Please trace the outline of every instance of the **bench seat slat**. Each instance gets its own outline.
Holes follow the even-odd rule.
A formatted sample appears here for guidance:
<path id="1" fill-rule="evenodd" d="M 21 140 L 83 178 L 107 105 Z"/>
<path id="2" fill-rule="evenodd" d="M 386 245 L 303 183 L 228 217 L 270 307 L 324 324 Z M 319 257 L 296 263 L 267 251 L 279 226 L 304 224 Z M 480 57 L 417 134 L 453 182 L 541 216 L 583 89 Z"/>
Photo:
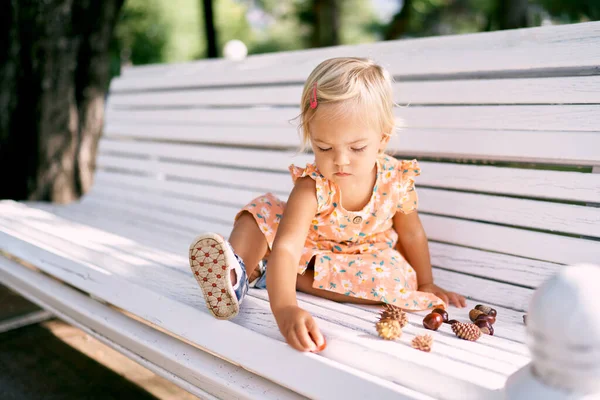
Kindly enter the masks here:
<path id="1" fill-rule="evenodd" d="M 495 337 L 521 342 L 524 342 L 523 329 L 520 320 L 512 318 L 510 323 L 506 323 L 500 322 L 497 326 L 502 328 Z M 154 259 L 144 258 L 145 263 L 157 264 L 157 267 L 162 268 L 168 271 L 175 271 L 174 265 L 179 265 L 183 266 L 187 259 L 179 254 L 171 252 L 176 248 L 172 248 L 170 254 L 173 259 L 164 265 L 164 256 L 160 257 L 154 255 Z M 152 243 L 141 243 L 136 247 L 129 246 L 127 251 L 138 256 L 141 254 L 149 254 L 152 250 Z M 522 346 L 511 347 L 509 342 L 500 341 L 495 347 L 502 350 L 510 350 L 511 353 L 526 355 Z M 334 310 L 333 306 L 326 302 L 319 302 L 311 296 L 306 295 L 305 298 L 308 303 L 317 304 L 323 308 Z M 123 262 L 125 253 L 117 252 L 111 254 L 114 265 L 118 267 Z M 252 296 L 266 299 L 266 291 L 257 290 L 250 293 Z M 377 307 L 374 307 L 367 316 L 363 316 L 362 319 L 372 320 L 376 315 Z M 282 340 L 277 331 L 270 329 L 267 333 L 278 340 Z M 412 324 L 416 326 L 420 326 L 420 320 L 416 316 L 410 318 Z M 343 314 L 358 316 L 355 311 L 344 309 L 347 311 Z M 195 286 L 190 287 L 188 281 L 183 287 L 189 287 L 191 292 L 193 293 Z M 192 295 L 186 295 L 186 291 L 182 290 L 181 298 L 187 298 Z M 466 317 L 465 310 L 455 310 L 461 313 L 461 318 Z M 93 252 L 97 251 L 95 247 L 90 247 L 89 241 L 87 245 L 89 250 Z M 157 274 L 162 270 L 157 270 L 153 268 L 152 274 Z M 418 312 L 414 314 L 423 316 L 426 312 Z M 339 319 L 339 324 L 346 325 L 343 320 Z M 153 277 L 158 282 L 160 282 L 160 277 Z M 464 347 L 467 350 L 478 350 Z M 131 270 L 128 274 L 129 275 L 135 271 Z M 59 237 L 64 236 L 59 232 Z M 497 357 L 503 357 L 500 353 Z M 363 330 L 368 330 L 364 326 Z M 67 235 L 65 238 L 71 237 Z M 129 239 L 125 242 L 129 243 Z M 174 272 L 167 272 L 171 274 Z"/>
<path id="2" fill-rule="evenodd" d="M 471 395 L 487 393 L 499 383 L 503 382 L 502 374 L 497 369 L 502 368 L 505 374 L 513 371 L 524 363 L 528 359 L 510 356 L 515 361 L 507 364 L 508 358 L 504 363 L 498 358 L 493 368 L 499 372 L 494 373 L 470 366 L 470 363 L 488 362 L 483 357 L 474 355 L 470 358 L 463 359 L 462 366 L 449 375 L 447 368 L 459 361 L 455 358 L 461 354 L 466 358 L 468 353 L 461 353 L 458 346 L 467 346 L 461 343 L 445 349 L 444 353 L 454 353 L 453 361 L 440 354 L 423 355 L 403 345 L 389 346 L 379 340 L 375 341 L 363 338 L 363 333 L 341 327 L 335 323 L 322 320 L 318 320 L 326 334 L 330 336 L 329 349 L 330 356 L 338 362 L 343 362 L 350 365 L 359 366 L 344 356 L 350 351 L 363 353 L 367 351 L 371 354 L 379 354 L 378 358 L 393 363 L 395 372 L 388 376 L 412 382 L 420 390 L 427 390 L 424 385 L 438 369 L 446 368 L 446 374 L 435 377 L 445 383 L 445 387 L 453 388 L 452 393 L 460 388 Z M 52 239 L 58 235 L 67 234 L 68 230 L 63 230 L 61 225 L 52 220 L 44 224 L 40 222 L 40 215 L 37 219 L 27 218 L 27 224 L 32 236 L 37 228 L 45 231 L 37 240 L 50 244 L 55 248 L 62 248 L 72 258 L 84 260 L 90 260 L 94 259 L 93 253 L 74 252 L 73 246 L 68 247 L 60 246 L 60 239 Z M 144 267 L 145 286 L 153 291 L 162 292 L 170 290 L 160 277 L 162 269 Z M 256 314 L 251 318 L 252 310 L 243 315 L 241 319 L 250 321 L 256 324 L 256 319 L 261 318 L 261 325 L 264 330 L 265 316 L 270 321 L 271 331 L 276 331 L 276 325 L 267 311 L 267 303 L 257 303 L 249 298 L 249 307 L 260 306 L 260 314 Z M 176 273 L 170 281 L 177 284 L 177 295 L 185 298 L 186 303 L 190 299 L 184 295 L 191 289 L 192 280 Z M 102 268 L 107 268 L 114 273 L 121 274 L 125 272 L 119 270 L 121 262 L 107 258 L 98 260 L 97 265 Z M 361 367 L 371 370 L 377 375 L 382 374 L 381 364 L 364 363 L 365 358 L 359 357 L 363 363 Z M 162 280 L 163 288 L 149 286 L 148 278 L 156 279 L 156 285 Z M 18 229 L 18 219 L 11 224 L 9 220 L 3 226 Z M 488 347 L 484 352 L 490 357 L 494 357 L 494 350 Z M 482 347 L 489 341 L 502 339 L 485 338 L 480 343 Z M 162 325 L 158 320 L 159 316 L 155 314 L 150 321 Z M 498 353 L 498 357 L 509 357 L 508 353 Z M 74 229 L 73 233 L 83 234 L 82 229 Z M 470 347 L 464 347 L 475 353 L 480 350 Z M 166 297 L 173 297 L 175 292 L 166 292 Z M 406 332 L 407 336 L 411 334 L 412 328 L 408 327 Z M 458 398 L 449 393 L 445 398 Z M 440 338 L 441 342 L 437 346 L 443 346 L 444 338 Z M 432 365 L 432 356 L 438 360 Z M 16 212 L 16 217 L 21 219 L 22 215 Z M 130 270 L 126 273 L 131 274 L 137 270 Z M 480 383 L 480 379 L 485 378 L 486 382 Z M 66 238 L 65 244 L 71 242 Z M 96 234 L 92 237 L 101 237 Z M 359 360 L 354 356 L 355 361 Z"/>
<path id="3" fill-rule="evenodd" d="M 596 203 L 600 203 L 600 174 L 564 171 L 541 170 L 518 168 L 509 168 L 481 165 L 466 165 L 420 161 L 422 173 L 416 180 L 419 185 L 478 192 L 504 194 L 516 196 Z M 287 167 L 292 163 L 301 167 L 313 161 L 315 155 L 293 152 L 253 149 L 226 148 L 198 145 L 194 146 L 168 143 L 121 141 L 104 139 L 100 143 L 99 156 L 127 157 L 132 156 L 165 160 L 176 157 L 179 162 L 192 161 L 202 164 L 230 167 L 240 167 L 244 169 L 257 169 L 279 171 L 287 174 Z M 120 181 L 130 179 L 119 175 L 108 175 Z M 104 171 L 100 170 L 97 174 L 102 175 Z"/>
<path id="4" fill-rule="evenodd" d="M 87 227 L 80 233 L 91 241 L 81 242 L 80 246 L 86 248 L 92 253 L 85 255 L 92 258 L 94 252 L 98 251 L 98 247 L 109 242 L 121 241 L 126 245 L 122 248 L 112 253 L 108 258 L 113 258 L 114 262 L 109 269 L 114 272 L 120 274 L 124 272 L 118 268 L 123 261 L 128 262 L 128 258 L 124 258 L 127 254 L 138 256 L 152 251 L 154 247 L 150 244 L 138 243 L 136 238 L 126 238 L 116 235 L 105 233 L 103 236 L 95 234 L 96 230 Z M 165 255 L 156 255 L 154 260 L 147 259 L 152 265 L 149 264 L 143 268 L 150 269 L 158 275 L 150 277 L 160 283 L 160 275 L 164 273 L 174 273 L 180 278 L 179 272 L 181 271 L 188 275 L 187 266 L 187 257 L 183 254 L 178 253 L 179 248 L 175 247 L 170 249 L 170 254 L 172 258 L 168 263 L 164 264 Z M 76 225 L 74 223 L 61 220 L 61 226 L 54 233 L 50 234 L 49 241 L 54 240 L 59 244 L 61 239 L 69 240 L 74 230 L 68 227 Z M 33 230 L 44 231 L 50 224 L 43 224 L 38 221 L 27 225 Z M 194 292 L 195 284 L 192 279 L 192 284 L 187 283 L 182 289 L 183 298 L 190 297 L 184 293 L 187 293 L 187 287 L 192 294 Z M 137 273 L 137 268 L 132 267 L 131 271 L 126 271 L 126 274 Z M 166 288 L 162 292 L 170 293 Z M 263 291 L 258 291 L 261 293 L 267 293 Z M 326 301 L 323 305 L 328 304 Z M 465 349 L 469 349 L 468 345 Z"/>
<path id="5" fill-rule="evenodd" d="M 531 289 L 527 289 L 519 286 L 493 281 L 487 281 L 481 278 L 468 276 L 464 274 L 445 270 L 448 269 L 460 270 L 460 266 L 451 266 L 443 265 L 444 269 L 437 268 L 435 254 L 436 248 L 434 242 L 431 249 L 434 266 L 434 276 L 442 285 L 450 290 L 458 291 L 464 295 L 480 301 L 484 299 L 489 303 L 518 310 L 521 310 L 525 308 L 531 294 Z M 188 233 L 180 238 L 178 246 L 182 255 L 186 249 L 183 244 L 190 243 L 197 232 L 193 234 Z M 201 218 L 194 218 L 190 216 L 188 219 L 189 226 L 205 226 Z M 223 229 L 212 230 L 227 237 L 232 227 L 223 225 Z M 128 206 L 116 206 L 111 209 L 116 210 L 130 211 Z M 93 201 L 92 205 L 96 207 L 108 207 L 101 202 Z M 150 260 L 155 256 L 151 254 L 144 255 L 138 254 L 138 256 Z M 457 285 L 458 281 L 464 281 L 465 284 Z M 481 254 L 476 260 L 485 256 Z M 154 214 L 155 210 L 150 210 Z M 173 219 L 179 219 L 177 216 Z M 541 276 L 537 279 L 543 279 Z M 480 270 L 480 273 L 485 272 Z M 504 261 L 510 261 L 506 259 Z"/>
<path id="6" fill-rule="evenodd" d="M 117 252 L 112 253 L 111 257 L 115 259 L 113 265 L 117 267 L 123 261 L 123 257 L 128 254 L 143 258 L 143 260 L 164 269 L 170 270 L 177 273 L 181 270 L 187 272 L 187 259 L 184 255 L 180 254 L 179 246 L 172 247 L 165 252 L 161 253 L 154 251 L 154 243 L 160 239 L 155 235 L 151 242 L 142 241 L 138 234 L 134 237 L 128 236 L 126 238 L 119 235 L 109 235 L 104 237 L 96 236 L 102 238 L 99 244 L 110 240 L 114 242 L 120 240 L 127 245 Z M 524 342 L 523 332 L 523 328 L 520 317 L 516 316 L 511 312 L 509 312 L 511 324 L 500 323 L 502 330 L 498 333 L 497 337 L 510 339 L 512 341 Z M 345 310 L 345 314 L 350 314 L 356 316 L 356 312 L 348 309 L 348 305 L 328 302 L 312 296 L 306 295 L 305 297 L 308 302 L 330 310 Z M 59 237 L 70 238 L 69 234 L 62 231 L 58 231 L 50 235 Z M 266 291 L 253 291 L 252 296 L 258 296 L 262 298 L 266 298 Z M 373 307 L 369 316 L 363 316 L 363 319 L 372 319 L 378 309 L 377 307 Z M 97 251 L 95 247 L 86 242 L 86 247 L 91 251 Z M 411 317 L 411 322 L 416 325 L 420 325 L 420 320 Z M 461 317 L 466 317 L 466 310 L 454 310 L 460 312 Z M 512 352 L 516 352 L 521 355 L 523 350 L 519 345 L 518 350 L 513 349 Z M 184 287 L 191 287 L 193 293 L 195 287 L 194 284 L 190 286 L 188 282 Z M 416 315 L 423 315 L 427 312 L 417 312 Z M 509 349 L 505 346 L 500 347 L 504 349 Z M 160 282 L 160 278 L 156 278 L 156 281 Z M 184 295 L 185 299 L 190 296 Z M 281 339 L 279 335 L 276 335 L 277 338 Z M 86 230 L 86 235 L 90 231 Z M 185 294 L 185 290 L 181 293 Z M 467 345 L 466 349 L 470 349 Z"/>
<path id="7" fill-rule="evenodd" d="M 195 348 L 180 340 L 130 318 L 51 278 L 35 272 L 14 262 L 0 257 L 0 275 L 4 283 L 25 295 L 28 299 L 37 303 L 69 323 L 76 326 L 161 376 L 167 378 L 191 393 L 204 399 L 236 398 L 249 400 L 272 399 L 303 399 L 304 397 L 272 383 L 265 379 L 219 358 Z"/>

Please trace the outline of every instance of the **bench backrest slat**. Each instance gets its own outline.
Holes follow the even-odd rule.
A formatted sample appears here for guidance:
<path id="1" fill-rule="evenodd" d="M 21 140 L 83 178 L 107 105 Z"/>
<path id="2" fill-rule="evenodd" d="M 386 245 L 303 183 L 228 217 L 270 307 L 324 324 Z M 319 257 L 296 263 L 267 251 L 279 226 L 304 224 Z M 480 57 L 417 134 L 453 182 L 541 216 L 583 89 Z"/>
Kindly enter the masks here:
<path id="1" fill-rule="evenodd" d="M 126 71 L 123 77 L 114 81 L 111 89 L 118 91 L 152 85 L 154 87 L 231 85 L 277 83 L 301 83 L 321 60 L 331 57 L 350 56 L 375 58 L 395 76 L 422 80 L 443 78 L 452 75 L 465 77 L 508 76 L 516 77 L 566 75 L 584 75 L 597 74 L 597 68 L 600 63 L 600 49 L 597 45 L 597 40 L 600 35 L 600 25 L 596 22 L 569 25 L 407 40 L 269 54 L 254 56 L 241 63 L 224 60 L 214 61 L 199 61 L 168 66 L 140 67 Z"/>

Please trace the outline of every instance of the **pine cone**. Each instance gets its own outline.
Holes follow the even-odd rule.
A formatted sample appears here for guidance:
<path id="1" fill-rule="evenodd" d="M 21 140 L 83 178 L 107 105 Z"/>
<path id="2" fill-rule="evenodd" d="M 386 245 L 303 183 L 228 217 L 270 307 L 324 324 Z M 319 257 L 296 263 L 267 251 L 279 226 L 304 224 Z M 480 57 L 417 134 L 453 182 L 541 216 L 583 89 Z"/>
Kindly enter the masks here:
<path id="1" fill-rule="evenodd" d="M 430 352 L 433 340 L 433 336 L 427 334 L 425 335 L 416 336 L 411 343 L 413 348 L 426 352 Z"/>
<path id="2" fill-rule="evenodd" d="M 403 310 L 396 306 L 386 303 L 384 305 L 385 309 L 381 312 L 380 317 L 380 321 L 384 319 L 391 319 L 395 320 L 399 322 L 401 328 L 405 327 L 408 323 L 408 319 L 406 314 Z"/>
<path id="3" fill-rule="evenodd" d="M 402 335 L 402 331 L 399 322 L 393 319 L 384 319 L 377 323 L 376 322 L 376 326 L 379 336 L 386 340 L 394 340 L 398 338 Z"/>
<path id="4" fill-rule="evenodd" d="M 460 338 L 471 341 L 476 341 L 481 335 L 481 331 L 477 325 L 470 323 L 463 323 L 459 322 L 453 324 L 451 326 L 454 333 Z"/>

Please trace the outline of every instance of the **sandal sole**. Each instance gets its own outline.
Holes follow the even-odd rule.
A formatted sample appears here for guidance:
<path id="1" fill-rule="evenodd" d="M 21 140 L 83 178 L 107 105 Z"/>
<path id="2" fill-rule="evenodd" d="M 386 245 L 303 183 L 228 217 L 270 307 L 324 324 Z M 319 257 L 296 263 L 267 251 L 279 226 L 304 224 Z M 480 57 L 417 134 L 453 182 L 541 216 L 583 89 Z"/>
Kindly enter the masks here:
<path id="1" fill-rule="evenodd" d="M 189 247 L 189 260 L 191 269 L 204 295 L 206 306 L 217 319 L 229 319 L 235 317 L 239 312 L 239 304 L 231 283 L 229 267 L 232 262 L 236 262 L 235 257 L 225 242 L 223 238 L 215 234 L 205 234 L 196 238 Z"/>

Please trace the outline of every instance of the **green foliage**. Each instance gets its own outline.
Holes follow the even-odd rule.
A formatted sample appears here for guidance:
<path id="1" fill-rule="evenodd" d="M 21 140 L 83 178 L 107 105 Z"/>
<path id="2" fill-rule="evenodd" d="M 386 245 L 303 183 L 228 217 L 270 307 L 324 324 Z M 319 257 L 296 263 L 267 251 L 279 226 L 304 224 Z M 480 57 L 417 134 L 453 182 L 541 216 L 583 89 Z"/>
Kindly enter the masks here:
<path id="1" fill-rule="evenodd" d="M 157 0 L 127 0 L 121 12 L 115 31 L 114 40 L 112 44 L 112 53 L 118 62 L 125 63 L 142 64 L 163 62 L 165 49 L 169 39 L 169 27 L 162 17 L 160 8 Z"/>
<path id="2" fill-rule="evenodd" d="M 377 24 L 380 21 L 374 11 L 371 1 L 355 0 L 346 0 L 342 2 L 340 24 L 340 34 L 341 44 L 357 44 L 377 41 L 380 37 L 374 28 Z"/>
<path id="3" fill-rule="evenodd" d="M 552 15 L 560 19 L 559 21 L 568 23 L 571 22 L 577 22 L 589 20 L 600 20 L 600 0 L 536 0 L 541 5 Z"/>
<path id="4" fill-rule="evenodd" d="M 313 0 L 257 0 L 254 2 L 265 15 L 265 27 L 256 33 L 256 41 L 249 46 L 251 53 L 258 53 L 291 50 L 295 50 L 310 47 L 312 34 L 316 20 L 314 13 Z M 340 44 L 353 44 L 376 41 L 379 37 L 377 30 L 378 21 L 370 1 L 358 0 L 337 0 L 340 24 L 339 35 Z"/>
<path id="5" fill-rule="evenodd" d="M 141 64 L 183 62 L 204 57 L 206 53 L 202 0 L 126 0 L 115 33 L 115 39 L 111 48 L 113 74 L 117 74 L 121 63 Z M 402 16 L 404 20 L 385 23 L 379 20 L 374 11 L 372 1 L 360 0 L 337 0 L 340 27 L 338 34 L 340 44 L 354 44 L 381 40 L 395 23 L 400 37 L 413 37 L 474 32 L 498 29 L 498 15 L 502 14 L 501 0 L 398 0 L 399 4 L 404 2 L 407 8 Z M 247 46 L 251 54 L 308 48 L 314 40 L 313 33 L 315 19 L 315 0 L 214 0 L 219 52 L 230 39 L 241 39 Z M 531 24 L 537 25 L 542 18 L 538 15 L 552 16 L 556 22 L 566 23 L 600 19 L 600 0 L 522 0 L 528 3 L 528 13 L 539 13 L 530 17 Z"/>

